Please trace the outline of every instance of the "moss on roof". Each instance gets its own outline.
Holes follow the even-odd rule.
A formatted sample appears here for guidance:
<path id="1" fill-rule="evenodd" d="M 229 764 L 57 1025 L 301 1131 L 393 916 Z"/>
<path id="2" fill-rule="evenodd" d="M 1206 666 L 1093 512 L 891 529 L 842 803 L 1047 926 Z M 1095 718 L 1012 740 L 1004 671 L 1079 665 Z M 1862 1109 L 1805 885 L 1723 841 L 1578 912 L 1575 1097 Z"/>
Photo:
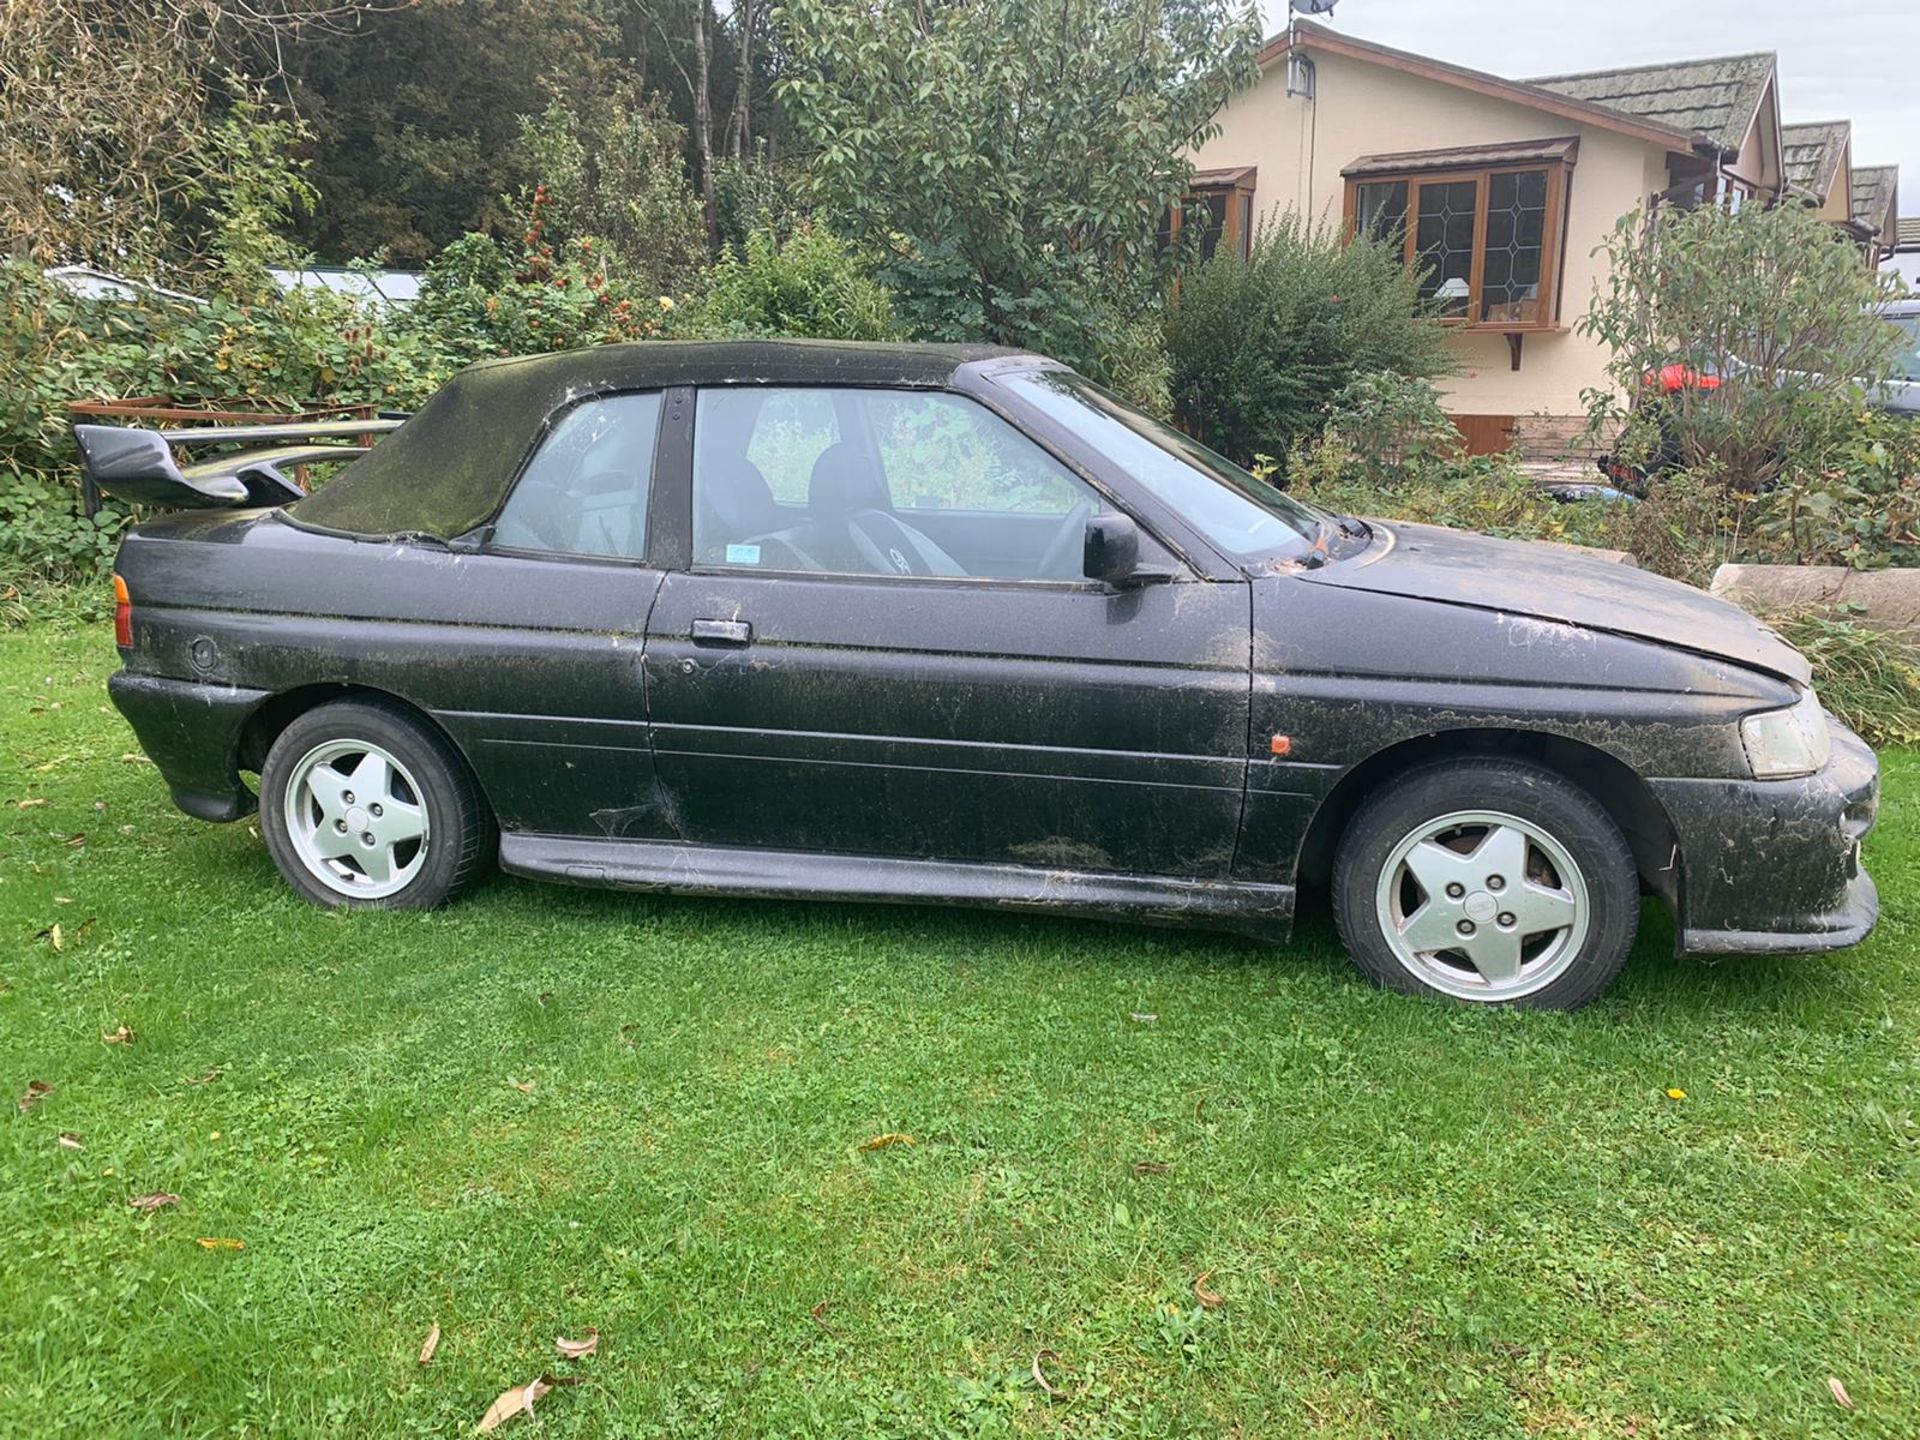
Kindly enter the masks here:
<path id="1" fill-rule="evenodd" d="M 1851 171 L 1852 218 L 1876 232 L 1884 231 L 1891 226 L 1896 199 L 1898 170 L 1896 166 L 1856 167 Z"/>
<path id="2" fill-rule="evenodd" d="M 1776 70 L 1776 58 L 1771 52 L 1745 55 L 1544 77 L 1526 82 L 1542 88 L 1705 136 L 1725 151 L 1738 149 L 1759 107 L 1768 83 Z"/>
<path id="3" fill-rule="evenodd" d="M 1789 185 L 1824 203 L 1839 175 L 1841 162 L 1846 153 L 1850 137 L 1850 121 L 1840 120 L 1783 126 L 1781 134 L 1785 172 Z"/>

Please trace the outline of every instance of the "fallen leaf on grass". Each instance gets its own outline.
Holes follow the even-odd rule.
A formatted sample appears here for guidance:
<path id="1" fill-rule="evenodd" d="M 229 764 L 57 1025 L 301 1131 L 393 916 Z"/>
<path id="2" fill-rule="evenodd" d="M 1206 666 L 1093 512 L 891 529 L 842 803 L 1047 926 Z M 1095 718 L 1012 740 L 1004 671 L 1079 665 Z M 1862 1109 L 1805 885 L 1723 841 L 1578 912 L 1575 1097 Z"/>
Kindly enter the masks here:
<path id="1" fill-rule="evenodd" d="M 1157 1022 L 1159 1017 L 1157 1013 L 1149 1012 L 1131 1012 L 1130 1018 L 1133 1022 L 1144 1024 Z"/>
<path id="2" fill-rule="evenodd" d="M 25 1091 L 18 1101 L 18 1109 L 23 1113 L 28 1111 L 53 1091 L 54 1087 L 48 1082 L 36 1079 L 29 1082 Z"/>
<path id="3" fill-rule="evenodd" d="M 189 1085 L 202 1085 L 211 1083 L 221 1078 L 224 1072 L 221 1067 L 214 1067 L 202 1075 L 186 1079 L 183 1083 Z"/>
<path id="4" fill-rule="evenodd" d="M 85 1148 L 79 1136 L 71 1132 L 61 1132 L 57 1138 L 57 1144 L 62 1147 L 77 1150 Z"/>
<path id="5" fill-rule="evenodd" d="M 555 1344 L 557 1352 L 563 1357 L 569 1359 L 580 1359 L 596 1354 L 599 1338 L 599 1333 L 596 1327 L 589 1326 L 584 1339 L 572 1340 L 556 1336 Z"/>
<path id="6" fill-rule="evenodd" d="M 1138 1161 L 1133 1163 L 1132 1170 L 1135 1175 L 1159 1175 L 1168 1173 L 1170 1168 L 1166 1163 L 1154 1161 Z"/>
<path id="7" fill-rule="evenodd" d="M 35 939 L 47 940 L 54 951 L 59 952 L 64 949 L 64 936 L 61 924 L 55 923 L 36 932 Z"/>
<path id="8" fill-rule="evenodd" d="M 890 1132 L 873 1137 L 856 1147 L 862 1152 L 871 1152 L 899 1145 L 913 1146 L 916 1142 L 911 1135 L 899 1132 Z"/>
<path id="9" fill-rule="evenodd" d="M 111 1045 L 130 1045 L 136 1041 L 138 1035 L 124 1024 L 112 1031 L 102 1031 L 101 1038 L 103 1043 Z"/>
<path id="10" fill-rule="evenodd" d="M 17 808 L 24 809 L 42 806 L 48 803 L 46 797 L 28 797 L 17 802 Z"/>
<path id="11" fill-rule="evenodd" d="M 521 1082 L 509 1080 L 513 1088 L 522 1093 L 531 1093 L 535 1087 L 534 1081 Z"/>
<path id="12" fill-rule="evenodd" d="M 1837 1377 L 1828 1377 L 1827 1385 L 1836 1402 L 1844 1408 L 1851 1410 L 1855 1407 L 1845 1386 Z"/>
<path id="13" fill-rule="evenodd" d="M 1062 1358 L 1053 1349 L 1040 1349 L 1034 1357 L 1031 1368 L 1032 1376 L 1041 1389 L 1052 1398 L 1064 1398 L 1068 1392 L 1052 1384 L 1047 1377 L 1042 1367 L 1043 1360 L 1051 1360 L 1057 1363 Z"/>
<path id="14" fill-rule="evenodd" d="M 129 1198 L 128 1203 L 135 1210 L 145 1213 L 152 1213 L 162 1208 L 180 1204 L 180 1197 L 169 1192 L 155 1192 L 148 1194 Z"/>
<path id="15" fill-rule="evenodd" d="M 441 1329 L 436 1321 L 432 1325 L 423 1342 L 419 1352 L 418 1363 L 423 1366 L 431 1363 L 437 1350 L 441 1336 Z"/>
<path id="16" fill-rule="evenodd" d="M 476 1427 L 475 1433 L 487 1433 L 521 1414 L 532 1415 L 534 1403 L 558 1386 L 580 1384 L 580 1377 L 557 1378 L 543 1374 L 527 1384 L 509 1389 L 496 1398 Z"/>
<path id="17" fill-rule="evenodd" d="M 245 1242 L 241 1239 L 225 1237 L 200 1237 L 196 1239 L 196 1244 L 207 1250 L 223 1250 L 238 1251 L 245 1249 Z"/>
<path id="18" fill-rule="evenodd" d="M 810 1313 L 813 1320 L 823 1330 L 829 1330 L 823 1317 L 828 1306 L 829 1302 L 824 1300 L 811 1307 Z"/>
<path id="19" fill-rule="evenodd" d="M 122 755 L 122 763 L 135 764 L 148 764 L 152 763 L 149 758 L 142 754 L 129 752 Z"/>
<path id="20" fill-rule="evenodd" d="M 1224 1304 L 1224 1297 L 1209 1288 L 1206 1283 L 1213 1272 L 1208 1270 L 1200 1273 L 1193 1282 L 1193 1291 L 1201 1306 L 1209 1309 L 1218 1308 Z"/>

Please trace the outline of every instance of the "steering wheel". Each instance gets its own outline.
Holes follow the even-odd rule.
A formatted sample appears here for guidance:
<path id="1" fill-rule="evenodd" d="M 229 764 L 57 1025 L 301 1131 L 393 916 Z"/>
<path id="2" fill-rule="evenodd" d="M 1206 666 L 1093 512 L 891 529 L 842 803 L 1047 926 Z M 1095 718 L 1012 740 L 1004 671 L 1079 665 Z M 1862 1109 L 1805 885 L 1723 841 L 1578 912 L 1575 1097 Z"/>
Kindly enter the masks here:
<path id="1" fill-rule="evenodd" d="M 1068 513 L 1041 556 L 1036 572 L 1038 578 L 1083 578 L 1083 563 L 1075 563 L 1066 575 L 1058 574 L 1078 549 L 1083 553 L 1086 522 L 1095 511 L 1092 500 L 1082 500 Z"/>

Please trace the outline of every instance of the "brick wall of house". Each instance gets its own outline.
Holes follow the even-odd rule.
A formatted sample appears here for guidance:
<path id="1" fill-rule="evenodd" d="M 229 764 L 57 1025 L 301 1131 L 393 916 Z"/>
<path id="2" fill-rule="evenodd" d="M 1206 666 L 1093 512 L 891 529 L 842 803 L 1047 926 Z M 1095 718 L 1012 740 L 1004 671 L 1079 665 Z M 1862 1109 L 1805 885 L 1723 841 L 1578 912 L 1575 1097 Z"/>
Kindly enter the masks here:
<path id="1" fill-rule="evenodd" d="M 1571 457 L 1576 460 L 1587 460 L 1604 449 L 1604 445 L 1596 447 L 1586 435 L 1587 421 L 1585 415 L 1552 415 L 1538 414 L 1517 417 L 1514 424 L 1514 448 L 1523 459 L 1549 461 Z"/>

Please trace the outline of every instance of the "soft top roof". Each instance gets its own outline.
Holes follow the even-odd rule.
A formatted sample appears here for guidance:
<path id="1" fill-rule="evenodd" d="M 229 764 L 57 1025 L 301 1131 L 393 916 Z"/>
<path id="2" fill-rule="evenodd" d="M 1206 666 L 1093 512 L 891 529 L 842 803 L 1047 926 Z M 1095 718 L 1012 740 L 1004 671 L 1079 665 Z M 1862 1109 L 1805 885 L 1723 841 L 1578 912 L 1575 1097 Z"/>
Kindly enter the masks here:
<path id="1" fill-rule="evenodd" d="M 292 520 L 327 529 L 371 536 L 422 533 L 448 539 L 473 529 L 494 516 L 542 428 L 555 412 L 582 398 L 600 394 L 688 385 L 811 384 L 937 388 L 946 385 L 960 365 L 1021 352 L 983 346 L 755 340 L 747 341 L 647 341 L 485 362 L 467 368 L 436 392 L 410 421 L 315 493 L 287 508 Z"/>

